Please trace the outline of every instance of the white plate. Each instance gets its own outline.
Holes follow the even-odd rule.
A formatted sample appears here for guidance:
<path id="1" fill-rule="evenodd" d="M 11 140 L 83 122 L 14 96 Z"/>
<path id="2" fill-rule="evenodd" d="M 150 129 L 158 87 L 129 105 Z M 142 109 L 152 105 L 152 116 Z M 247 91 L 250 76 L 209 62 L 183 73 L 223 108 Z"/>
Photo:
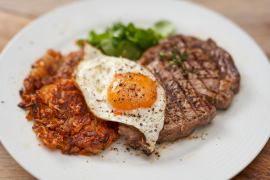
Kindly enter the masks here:
<path id="1" fill-rule="evenodd" d="M 1 135 L 1 142 L 18 163 L 35 176 L 44 179 L 155 179 L 227 179 L 238 173 L 254 159 L 269 138 L 270 126 L 269 112 L 270 108 L 270 85 L 269 81 L 270 75 L 270 67 L 266 57 L 261 50 L 251 38 L 239 28 L 228 20 L 213 12 L 188 2 L 151 0 L 145 1 L 136 0 L 132 1 L 122 0 L 107 1 L 103 0 L 77 2 L 56 10 L 36 20 L 19 33 L 7 46 L 2 53 L 0 63 L 0 79 L 1 83 L 0 100 L 5 102 L 0 103 Z M 161 152 L 161 157 L 158 161 L 154 158 L 148 159 L 143 156 L 136 156 L 132 153 L 111 151 L 107 151 L 101 156 L 92 157 L 80 156 L 68 156 L 56 151 L 52 152 L 40 145 L 31 129 L 32 123 L 25 120 L 25 112 L 16 106 L 20 100 L 18 92 L 22 86 L 23 79 L 29 71 L 31 64 L 49 48 L 62 49 L 68 50 L 75 47 L 69 45 L 78 37 L 84 35 L 91 29 L 101 29 L 116 21 L 131 22 L 141 25 L 150 25 L 159 19 L 167 19 L 177 26 L 177 32 L 192 35 L 205 39 L 211 37 L 221 46 L 231 53 L 241 74 L 241 92 L 236 96 L 232 105 L 227 111 L 218 113 L 212 124 L 196 132 L 200 136 L 205 137 L 192 140 L 185 139 L 174 143 Z"/>

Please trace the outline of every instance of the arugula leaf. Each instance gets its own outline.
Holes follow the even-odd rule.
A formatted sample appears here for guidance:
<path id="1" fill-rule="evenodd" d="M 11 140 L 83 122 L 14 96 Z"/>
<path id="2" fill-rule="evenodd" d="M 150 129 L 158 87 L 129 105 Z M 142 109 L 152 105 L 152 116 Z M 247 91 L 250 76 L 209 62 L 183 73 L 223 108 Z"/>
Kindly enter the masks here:
<path id="1" fill-rule="evenodd" d="M 110 38 L 111 36 L 110 32 L 103 32 L 105 33 L 98 34 L 94 31 L 91 31 L 89 34 L 88 40 L 90 44 L 91 44 L 98 47 L 99 49 L 100 45 L 100 42 L 105 39 Z"/>
<path id="2" fill-rule="evenodd" d="M 119 47 L 121 54 L 120 52 L 120 56 L 130 59 L 137 59 L 141 56 L 142 52 L 135 44 L 126 40 L 124 40 L 120 42 Z"/>
<path id="3" fill-rule="evenodd" d="M 153 29 L 156 33 L 161 35 L 163 38 L 167 37 L 171 35 L 175 32 L 175 26 L 171 23 L 169 21 L 163 20 L 161 21 L 159 21 L 154 24 Z"/>
<path id="4" fill-rule="evenodd" d="M 118 44 L 117 40 L 116 40 L 113 38 L 106 38 L 108 39 L 103 39 L 101 40 L 99 45 L 98 47 L 106 54 L 112 56 L 118 56 L 120 53 L 118 48 Z"/>
<path id="5" fill-rule="evenodd" d="M 122 23 L 116 23 L 109 27 L 102 33 L 97 33 L 94 31 L 89 31 L 88 43 L 100 49 L 103 53 L 107 55 L 119 57 L 120 56 L 128 58 L 132 60 L 136 60 L 139 59 L 143 52 L 148 48 L 157 44 L 161 39 L 166 37 L 172 33 L 172 26 L 169 22 L 165 21 L 161 21 L 156 23 L 154 27 L 145 29 L 136 26 L 132 23 L 125 25 Z"/>

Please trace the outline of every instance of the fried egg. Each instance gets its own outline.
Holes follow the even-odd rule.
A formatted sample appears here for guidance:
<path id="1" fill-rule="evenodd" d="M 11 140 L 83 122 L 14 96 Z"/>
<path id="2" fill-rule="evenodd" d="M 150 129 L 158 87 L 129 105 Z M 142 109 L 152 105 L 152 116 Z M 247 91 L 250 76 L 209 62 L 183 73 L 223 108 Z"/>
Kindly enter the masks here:
<path id="1" fill-rule="evenodd" d="M 155 148 L 156 141 L 158 141 L 159 133 L 163 127 L 164 123 L 166 100 L 165 91 L 155 78 L 152 73 L 142 66 L 133 61 L 123 58 L 112 57 L 103 55 L 100 51 L 90 46 L 86 46 L 84 59 L 79 64 L 75 72 L 75 81 L 81 91 L 90 110 L 96 116 L 105 120 L 122 123 L 136 128 L 144 134 L 146 142 L 149 147 L 149 151 L 152 152 Z"/>

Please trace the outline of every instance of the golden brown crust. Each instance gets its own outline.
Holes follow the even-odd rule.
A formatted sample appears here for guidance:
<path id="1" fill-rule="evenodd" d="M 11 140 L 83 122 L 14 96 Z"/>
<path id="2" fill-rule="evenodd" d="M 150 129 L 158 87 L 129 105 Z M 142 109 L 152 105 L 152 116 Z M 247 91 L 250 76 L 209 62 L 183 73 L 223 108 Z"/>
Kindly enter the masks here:
<path id="1" fill-rule="evenodd" d="M 50 50 L 42 58 L 35 62 L 29 75 L 24 81 L 24 88 L 21 92 L 22 102 L 18 105 L 27 111 L 27 119 L 34 121 L 33 129 L 37 136 L 43 143 L 43 144 L 52 149 L 60 149 L 63 153 L 72 154 L 95 154 L 100 152 L 110 145 L 114 140 L 118 139 L 117 128 L 115 124 L 101 120 L 93 116 L 89 110 L 79 89 L 76 87 L 72 77 L 73 70 L 81 59 L 83 54 L 81 51 L 71 53 L 64 58 L 60 53 Z"/>

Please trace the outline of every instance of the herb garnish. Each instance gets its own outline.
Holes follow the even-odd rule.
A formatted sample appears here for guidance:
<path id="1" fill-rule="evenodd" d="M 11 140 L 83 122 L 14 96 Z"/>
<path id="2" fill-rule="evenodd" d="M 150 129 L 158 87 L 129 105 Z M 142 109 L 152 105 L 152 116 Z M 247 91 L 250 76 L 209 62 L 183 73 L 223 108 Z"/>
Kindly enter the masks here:
<path id="1" fill-rule="evenodd" d="M 187 60 L 188 56 L 187 52 L 185 52 L 181 53 L 178 49 L 174 48 L 172 48 L 171 55 L 172 53 L 172 57 L 170 61 L 169 60 L 169 64 L 170 66 L 177 65 L 179 67 L 184 67 L 184 66 L 183 62 Z"/>
<path id="2" fill-rule="evenodd" d="M 160 60 L 164 60 L 165 56 L 165 54 L 162 50 L 159 54 L 159 56 Z"/>
<path id="3" fill-rule="evenodd" d="M 189 55 L 188 54 L 186 51 L 182 52 L 180 52 L 180 50 L 175 47 L 174 46 L 171 50 L 170 55 L 170 60 L 168 62 L 169 67 L 172 68 L 174 66 L 176 66 L 182 69 L 183 73 L 183 75 L 187 75 L 188 74 L 188 70 L 185 65 L 184 62 L 187 61 Z M 167 60 L 168 58 L 162 50 L 159 54 L 160 60 L 164 61 L 165 56 Z"/>
<path id="4" fill-rule="evenodd" d="M 139 59 L 143 52 L 150 47 L 158 44 L 161 39 L 165 38 L 174 33 L 175 28 L 170 22 L 166 21 L 160 21 L 156 23 L 150 28 L 143 28 L 135 26 L 133 23 L 129 23 L 126 25 L 122 23 L 117 23 L 107 28 L 104 32 L 100 33 L 93 31 L 89 32 L 89 35 L 87 41 L 90 44 L 100 49 L 104 54 L 112 56 L 120 57 L 125 57 L 130 59 L 135 60 Z M 80 47 L 84 40 L 80 40 L 76 42 Z"/>

